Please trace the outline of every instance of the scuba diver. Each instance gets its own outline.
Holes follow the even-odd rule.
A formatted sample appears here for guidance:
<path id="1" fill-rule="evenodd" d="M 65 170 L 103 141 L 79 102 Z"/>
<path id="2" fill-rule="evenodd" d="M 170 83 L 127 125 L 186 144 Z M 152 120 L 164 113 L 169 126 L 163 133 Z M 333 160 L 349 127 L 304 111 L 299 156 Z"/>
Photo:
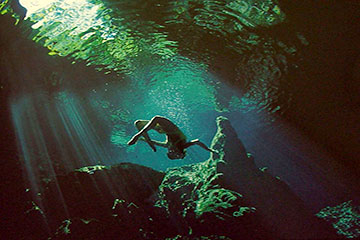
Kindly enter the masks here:
<path id="1" fill-rule="evenodd" d="M 128 145 L 133 145 L 139 140 L 145 141 L 153 150 L 155 153 L 156 151 L 155 145 L 163 147 L 168 148 L 168 152 L 167 155 L 169 159 L 182 159 L 185 157 L 186 153 L 185 149 L 193 145 L 197 145 L 208 151 L 216 153 L 216 151 L 207 147 L 205 144 L 196 139 L 189 142 L 186 141 L 186 137 L 180 129 L 173 123 L 168 119 L 160 116 L 156 116 L 149 120 L 136 120 L 134 123 L 135 127 L 140 131 L 132 137 L 128 143 Z M 161 134 L 166 134 L 167 138 L 165 142 L 161 142 L 150 139 L 149 135 L 146 132 L 152 129 L 156 131 Z"/>

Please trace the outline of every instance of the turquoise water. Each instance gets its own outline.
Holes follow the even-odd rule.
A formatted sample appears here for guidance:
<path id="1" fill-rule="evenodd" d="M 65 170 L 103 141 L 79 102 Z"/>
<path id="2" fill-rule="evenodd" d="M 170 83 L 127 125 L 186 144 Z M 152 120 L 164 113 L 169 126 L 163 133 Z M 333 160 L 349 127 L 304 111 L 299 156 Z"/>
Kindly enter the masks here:
<path id="1" fill-rule="evenodd" d="M 289 83 L 288 68 L 293 66 L 292 59 L 297 53 L 297 47 L 304 47 L 308 44 L 305 37 L 298 33 L 294 41 L 282 41 L 266 32 L 266 28 L 284 22 L 287 18 L 275 1 L 160 1 L 149 3 L 145 1 L 122 1 L 118 3 L 111 1 L 56 1 L 27 14 L 28 20 L 22 25 L 30 31 L 28 38 L 46 49 L 50 65 L 63 61 L 65 66 L 57 65 L 39 77 L 28 77 L 26 91 L 19 86 L 11 101 L 12 116 L 23 161 L 33 188 L 40 192 L 42 184 L 59 173 L 65 173 L 84 166 L 95 165 L 112 165 L 123 162 L 137 163 L 159 170 L 203 161 L 209 158 L 209 153 L 196 146 L 189 149 L 186 159 L 180 160 L 168 160 L 165 148 L 154 152 L 143 142 L 128 147 L 127 142 L 136 131 L 133 122 L 138 119 L 150 119 L 155 115 L 162 115 L 172 120 L 185 134 L 189 140 L 198 138 L 209 146 L 216 130 L 215 117 L 222 115 L 229 118 L 248 151 L 252 153 L 259 167 L 268 166 L 271 173 L 282 178 L 304 199 L 310 199 L 314 207 L 322 206 L 330 197 L 336 200 L 335 191 L 329 193 L 321 183 L 329 181 L 340 193 L 343 187 L 311 160 L 328 157 L 298 132 L 279 120 L 279 116 L 285 114 L 292 100 L 291 92 L 286 91 Z M 161 141 L 165 137 L 152 132 L 150 136 Z"/>
<path id="2" fill-rule="evenodd" d="M 58 85 L 61 89 L 48 98 L 43 96 L 49 89 L 40 88 L 27 96 L 30 100 L 42 102 L 50 108 L 44 115 L 50 120 L 56 116 L 56 120 L 39 131 L 50 131 L 57 140 L 52 140 L 38 149 L 61 149 L 60 144 L 71 141 L 71 150 L 60 150 L 64 165 L 66 171 L 86 165 L 99 163 L 108 164 L 124 161 L 136 162 L 158 169 L 164 170 L 168 167 L 202 161 L 208 158 L 208 153 L 196 148 L 190 149 L 187 160 L 167 161 L 164 150 L 153 154 L 142 142 L 135 146 L 127 146 L 128 139 L 136 132 L 132 124 L 137 119 L 150 119 L 156 115 L 166 116 L 177 124 L 188 137 L 188 140 L 199 138 L 209 146 L 215 130 L 214 120 L 219 114 L 234 113 L 254 113 L 265 125 L 273 119 L 266 113 L 269 107 L 272 113 L 278 111 L 280 106 L 270 106 L 276 85 L 270 85 L 268 80 L 275 81 L 273 76 L 269 75 L 268 64 L 274 64 L 273 59 L 263 60 L 266 64 L 260 68 L 253 69 L 251 61 L 246 70 L 248 77 L 242 77 L 241 84 L 245 86 L 245 92 L 237 90 L 223 82 L 208 66 L 211 55 L 197 56 L 205 59 L 187 57 L 182 51 L 193 51 L 193 46 L 182 50 L 179 46 L 182 39 L 172 40 L 166 28 L 175 24 L 182 24 L 183 11 L 191 6 L 187 3 L 171 3 L 171 12 L 181 15 L 152 16 L 153 20 L 147 18 L 139 19 L 139 14 L 145 14 L 140 2 L 134 5 L 126 1 L 118 3 L 117 7 L 106 8 L 110 2 L 92 1 L 57 1 L 42 3 L 27 1 L 22 1 L 23 6 L 28 6 L 27 19 L 33 21 L 33 29 L 32 40 L 48 48 L 51 56 L 69 57 L 74 63 L 85 61 L 86 65 L 94 67 L 106 76 L 111 76 L 103 79 L 93 79 L 89 88 L 85 79 L 76 83 L 67 76 L 52 77 L 45 85 Z M 276 4 L 269 3 L 251 7 L 248 3 L 231 2 L 222 9 L 213 2 L 208 2 L 196 19 L 195 27 L 221 28 L 220 24 L 226 19 L 219 15 L 217 23 L 204 25 L 204 20 L 208 21 L 209 14 L 216 16 L 223 10 L 230 16 L 240 12 L 244 15 L 233 28 L 237 31 L 247 32 L 239 27 L 241 23 L 252 27 L 276 24 L 284 19 L 284 15 Z M 255 35 L 251 34 L 247 41 L 253 45 L 259 44 Z M 77 160 L 64 160 L 75 154 Z M 50 157 L 43 150 L 38 155 Z M 88 116 L 92 114 L 98 115 L 96 120 Z M 257 54 L 252 61 L 263 57 Z M 18 109 L 18 103 L 14 103 L 14 109 Z M 227 64 L 225 60 L 217 65 Z M 14 119 L 21 114 L 16 112 Z M 265 15 L 266 10 L 273 13 Z M 165 3 L 160 2 L 158 7 Z M 98 134 L 103 131 L 107 133 Z"/>

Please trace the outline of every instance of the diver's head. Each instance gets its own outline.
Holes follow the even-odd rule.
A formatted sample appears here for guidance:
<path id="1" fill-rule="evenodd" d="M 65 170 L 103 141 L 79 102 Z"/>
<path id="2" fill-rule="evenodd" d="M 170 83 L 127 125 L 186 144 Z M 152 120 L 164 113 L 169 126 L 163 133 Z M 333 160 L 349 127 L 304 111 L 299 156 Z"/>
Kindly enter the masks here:
<path id="1" fill-rule="evenodd" d="M 171 159 L 183 159 L 185 156 L 186 155 L 184 150 L 174 149 L 169 149 L 168 153 L 167 154 L 168 158 Z"/>

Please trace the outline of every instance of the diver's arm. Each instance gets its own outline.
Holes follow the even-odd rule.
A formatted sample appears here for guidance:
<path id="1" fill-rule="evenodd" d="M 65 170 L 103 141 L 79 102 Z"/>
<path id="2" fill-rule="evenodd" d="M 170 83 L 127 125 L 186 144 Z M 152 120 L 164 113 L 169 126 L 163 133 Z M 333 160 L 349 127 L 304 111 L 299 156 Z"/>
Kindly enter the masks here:
<path id="1" fill-rule="evenodd" d="M 203 143 L 198 140 L 200 139 L 197 139 L 193 140 L 185 144 L 185 148 L 187 148 L 194 145 L 197 145 L 208 151 L 215 153 L 219 153 L 218 152 L 214 150 L 209 148 Z"/>
<path id="2" fill-rule="evenodd" d="M 148 130 L 153 129 L 160 120 L 161 119 L 163 119 L 163 117 L 157 116 L 155 116 L 137 133 L 133 136 L 127 144 L 130 145 L 132 145 L 136 143 L 140 137 L 140 136 L 144 135 L 145 136 L 147 131 L 150 131 Z"/>
<path id="3" fill-rule="evenodd" d="M 154 140 L 152 140 L 153 143 L 158 146 L 167 148 L 168 146 L 169 145 L 165 142 L 162 142 Z"/>

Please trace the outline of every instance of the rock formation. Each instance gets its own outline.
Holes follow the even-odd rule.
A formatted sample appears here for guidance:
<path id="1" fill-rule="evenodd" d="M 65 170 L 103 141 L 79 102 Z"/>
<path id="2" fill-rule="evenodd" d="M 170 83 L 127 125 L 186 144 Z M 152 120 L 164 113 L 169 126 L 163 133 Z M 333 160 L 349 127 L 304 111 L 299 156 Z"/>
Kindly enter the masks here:
<path id="1" fill-rule="evenodd" d="M 37 239 L 44 239 L 49 236 L 54 239 L 223 239 L 312 239 L 337 237 L 333 229 L 307 210 L 304 204 L 289 188 L 284 182 L 262 170 L 257 168 L 252 157 L 248 154 L 229 121 L 223 117 L 217 117 L 218 129 L 211 146 L 217 151 L 206 161 L 196 164 L 169 169 L 164 173 L 136 164 L 125 163 L 110 167 L 100 166 L 85 167 L 63 176 L 58 176 L 47 184 L 38 204 L 33 202 L 26 214 L 28 223 L 36 223 L 40 226 L 33 232 Z"/>
<path id="2" fill-rule="evenodd" d="M 221 154 L 213 156 L 214 161 L 218 161 L 217 168 L 217 172 L 223 175 L 218 179 L 222 186 L 242 194 L 245 202 L 250 205 L 255 207 L 260 220 L 259 224 L 269 231 L 274 233 L 278 238 L 285 239 L 312 239 L 321 237 L 326 238 L 331 237 L 331 231 L 325 226 L 308 211 L 301 199 L 293 193 L 286 183 L 282 182 L 278 177 L 273 177 L 265 171 L 260 169 L 255 165 L 254 160 L 251 156 L 246 154 L 245 148 L 237 136 L 229 121 L 222 117 L 217 118 L 218 129 L 212 143 L 212 148 L 218 150 Z"/>

